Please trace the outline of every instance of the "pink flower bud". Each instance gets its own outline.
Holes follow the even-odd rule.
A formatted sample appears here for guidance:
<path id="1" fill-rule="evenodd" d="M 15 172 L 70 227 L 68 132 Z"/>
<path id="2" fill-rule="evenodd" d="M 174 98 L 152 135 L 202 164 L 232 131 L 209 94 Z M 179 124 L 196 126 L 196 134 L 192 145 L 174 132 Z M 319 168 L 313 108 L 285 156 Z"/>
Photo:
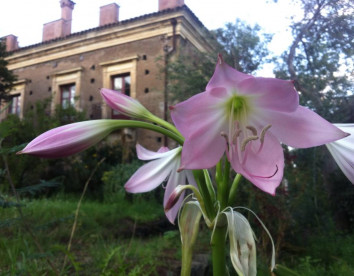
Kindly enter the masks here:
<path id="1" fill-rule="evenodd" d="M 28 154 L 46 158 L 56 158 L 65 157 L 82 151 L 95 144 L 104 138 L 112 131 L 118 128 L 115 120 L 94 120 L 90 121 L 87 121 L 70 124 L 55 128 L 44 133 L 34 139 L 21 151 L 16 154 Z"/>
<path id="2" fill-rule="evenodd" d="M 150 113 L 139 101 L 120 92 L 103 88 L 100 90 L 102 96 L 108 105 L 113 109 L 118 111 L 124 115 L 129 117 L 143 119 L 148 119 Z"/>

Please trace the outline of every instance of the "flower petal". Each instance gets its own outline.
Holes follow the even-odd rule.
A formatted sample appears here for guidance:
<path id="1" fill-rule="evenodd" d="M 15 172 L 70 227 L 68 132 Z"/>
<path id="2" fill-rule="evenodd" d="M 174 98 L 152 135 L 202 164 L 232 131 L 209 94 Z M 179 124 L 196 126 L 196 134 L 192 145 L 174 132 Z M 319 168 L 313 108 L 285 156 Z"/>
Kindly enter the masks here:
<path id="1" fill-rule="evenodd" d="M 263 120 L 272 126 L 270 130 L 280 141 L 292 147 L 301 148 L 305 148 L 317 146 L 332 142 L 347 136 L 348 134 L 344 132 L 315 113 L 307 108 L 299 106 L 296 111 L 289 113 L 267 111 L 269 112 L 264 112 Z"/>
<path id="2" fill-rule="evenodd" d="M 140 193 L 150 191 L 154 189 L 167 179 L 173 169 L 176 169 L 172 166 L 176 165 L 172 161 L 176 156 L 175 152 L 169 151 L 170 155 L 169 155 L 164 158 L 157 159 L 149 162 L 138 169 L 128 181 L 125 185 L 126 191 L 132 193 Z"/>
<path id="3" fill-rule="evenodd" d="M 136 147 L 137 155 L 140 160 L 150 160 L 162 158 L 171 154 L 171 153 L 167 147 L 162 147 L 156 152 L 148 150 L 140 145 L 141 144 L 137 144 Z M 177 151 L 177 149 L 175 149 L 171 151 Z"/>
<path id="4" fill-rule="evenodd" d="M 46 158 L 56 158 L 65 157 L 82 151 L 95 144 L 104 138 L 112 131 L 118 127 L 114 120 L 94 120 L 90 121 L 85 121 L 66 125 L 52 129 L 40 135 L 33 140 L 21 151 L 17 154 L 29 154 Z"/>
<path id="5" fill-rule="evenodd" d="M 237 93 L 245 95 L 254 95 L 253 101 L 258 108 L 269 109 L 277 111 L 288 112 L 295 111 L 299 104 L 299 97 L 297 91 L 296 91 L 292 82 L 273 78 L 248 78 L 240 83 L 237 87 L 238 88 Z"/>
<path id="6" fill-rule="evenodd" d="M 215 70 L 215 71 L 206 88 L 207 91 L 218 87 L 234 87 L 242 81 L 246 79 L 253 78 L 253 76 L 242 73 L 238 71 L 231 67 L 223 61 L 221 55 L 219 55 L 217 64 Z"/>
<path id="7" fill-rule="evenodd" d="M 333 157 L 342 171 L 350 181 L 354 185 L 354 124 L 334 124 L 342 130 L 350 133 L 350 136 L 334 142 L 327 144 L 326 145 Z"/>
<path id="8" fill-rule="evenodd" d="M 176 164 L 173 165 L 174 169 L 172 170 L 167 183 L 166 188 L 164 195 L 164 207 L 166 207 L 166 205 L 171 195 L 177 186 L 186 184 L 186 176 L 184 172 L 183 171 L 179 173 L 177 172 L 175 168 L 177 168 L 179 164 L 174 163 Z M 183 201 L 185 192 L 183 191 L 180 196 L 176 204 L 166 212 L 166 215 L 170 222 L 173 224 Z"/>
<path id="9" fill-rule="evenodd" d="M 213 166 L 218 162 L 225 150 L 225 141 L 221 134 L 222 131 L 227 131 L 227 118 L 222 109 L 218 108 L 218 103 L 221 104 L 225 99 L 219 97 L 219 93 L 224 94 L 226 89 L 214 89 L 208 92 L 204 92 L 194 96 L 188 100 L 178 104 L 171 109 L 171 116 L 176 126 L 186 139 L 182 151 L 181 168 L 194 169 L 209 168 Z"/>
<path id="10" fill-rule="evenodd" d="M 241 174 L 256 186 L 262 190 L 270 194 L 275 195 L 275 191 L 282 181 L 284 166 L 284 157 L 283 150 L 278 140 L 272 134 L 267 132 L 264 138 L 264 143 L 260 151 L 258 151 L 261 146 L 259 140 L 249 143 L 246 147 L 246 149 L 243 155 L 247 155 L 244 160 L 239 160 L 239 155 L 235 152 L 234 152 L 230 161 L 235 171 Z"/>

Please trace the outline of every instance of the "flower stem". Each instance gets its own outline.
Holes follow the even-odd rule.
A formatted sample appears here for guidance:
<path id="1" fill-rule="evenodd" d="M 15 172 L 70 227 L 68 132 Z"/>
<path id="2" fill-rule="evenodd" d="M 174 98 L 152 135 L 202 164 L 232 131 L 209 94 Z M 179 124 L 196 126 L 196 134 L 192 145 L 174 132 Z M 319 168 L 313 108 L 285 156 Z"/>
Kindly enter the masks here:
<path id="1" fill-rule="evenodd" d="M 195 179 L 197 183 L 198 188 L 203 199 L 204 204 L 205 208 L 206 214 L 210 221 L 213 221 L 216 215 L 214 207 L 214 202 L 207 186 L 206 181 L 204 177 L 204 172 L 201 170 L 193 170 L 193 174 Z"/>
<path id="2" fill-rule="evenodd" d="M 218 193 L 217 196 L 218 202 L 219 200 L 221 210 L 222 210 L 227 207 L 229 190 L 229 185 L 230 179 L 229 181 L 230 173 L 230 165 L 229 161 L 225 158 L 223 171 L 224 171 L 222 175 L 221 176 L 219 171 L 218 175 L 219 174 L 217 182 Z M 221 168 L 218 169 L 221 171 Z"/>
<path id="3" fill-rule="evenodd" d="M 231 186 L 230 193 L 229 191 L 228 204 L 230 206 L 232 206 L 234 202 L 238 185 L 241 179 L 242 179 L 242 175 L 241 174 L 237 174 Z"/>
<path id="4" fill-rule="evenodd" d="M 142 128 L 152 130 L 159 133 L 163 134 L 177 142 L 181 145 L 183 145 L 184 141 L 184 139 L 181 135 L 177 133 L 162 127 L 149 123 L 140 121 L 132 120 L 115 120 L 114 124 L 115 124 L 117 129 L 120 128 Z"/>
<path id="5" fill-rule="evenodd" d="M 212 245 L 212 254 L 213 274 L 215 276 L 222 276 L 227 275 L 226 260 L 226 253 L 225 249 L 227 228 L 225 223 L 225 225 L 216 227 L 212 237 L 211 247 Z"/>
<path id="6" fill-rule="evenodd" d="M 181 274 L 179 275 L 184 276 L 190 276 L 191 274 L 192 255 L 192 253 L 193 253 L 191 248 L 185 248 L 187 249 L 182 249 L 182 257 Z M 183 245 L 182 246 L 183 248 Z"/>
<path id="7" fill-rule="evenodd" d="M 179 132 L 175 126 L 164 120 L 152 114 L 150 114 L 149 119 L 153 122 L 160 125 L 161 126 L 182 137 L 183 137 L 181 133 Z"/>

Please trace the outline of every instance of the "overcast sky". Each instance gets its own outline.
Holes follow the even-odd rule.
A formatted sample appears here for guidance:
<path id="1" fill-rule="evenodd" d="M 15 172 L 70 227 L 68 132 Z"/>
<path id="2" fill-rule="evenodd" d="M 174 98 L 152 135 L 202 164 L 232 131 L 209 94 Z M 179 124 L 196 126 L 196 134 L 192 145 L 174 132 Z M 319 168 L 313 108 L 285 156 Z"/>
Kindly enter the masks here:
<path id="1" fill-rule="evenodd" d="M 263 28 L 266 33 L 275 33 L 270 48 L 276 55 L 280 55 L 288 47 L 292 40 L 290 31 L 288 27 L 292 16 L 298 17 L 302 15 L 299 6 L 294 5 L 292 0 L 278 0 L 278 3 L 274 3 L 273 0 L 185 0 L 185 4 L 189 7 L 206 27 L 211 30 L 222 27 L 228 22 L 234 22 L 237 17 L 252 25 L 257 23 Z M 18 37 L 19 46 L 22 47 L 41 42 L 43 24 L 49 22 L 59 19 L 61 15 L 59 0 L 0 0 L 0 37 L 12 34 Z M 114 2 L 120 6 L 119 19 L 123 20 L 158 11 L 158 0 L 73 0 L 76 4 L 73 12 L 72 33 L 99 26 L 99 7 Z"/>

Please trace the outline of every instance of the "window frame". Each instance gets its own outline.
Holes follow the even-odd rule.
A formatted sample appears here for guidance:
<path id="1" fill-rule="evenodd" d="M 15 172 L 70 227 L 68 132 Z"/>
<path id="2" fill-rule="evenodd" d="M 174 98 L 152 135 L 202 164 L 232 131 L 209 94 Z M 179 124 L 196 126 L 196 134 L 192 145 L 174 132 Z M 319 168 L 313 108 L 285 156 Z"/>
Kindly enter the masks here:
<path id="1" fill-rule="evenodd" d="M 8 108 L 8 114 L 11 114 L 16 115 L 20 117 L 21 115 L 22 106 L 21 105 L 21 94 L 15 94 L 11 95 L 11 102 Z M 13 112 L 13 109 L 15 109 L 15 112 Z M 15 103 L 14 101 L 15 98 Z"/>
<path id="2" fill-rule="evenodd" d="M 71 83 L 67 84 L 64 84 L 59 86 L 60 92 L 60 105 L 62 109 L 66 109 L 70 107 L 71 106 L 75 108 L 76 87 L 76 83 Z M 69 95 L 68 99 L 67 97 L 66 99 L 68 102 L 67 106 L 64 106 L 64 102 L 63 93 L 65 88 L 70 88 L 68 89 Z M 74 92 L 72 96 L 72 89 L 74 86 Z"/>

